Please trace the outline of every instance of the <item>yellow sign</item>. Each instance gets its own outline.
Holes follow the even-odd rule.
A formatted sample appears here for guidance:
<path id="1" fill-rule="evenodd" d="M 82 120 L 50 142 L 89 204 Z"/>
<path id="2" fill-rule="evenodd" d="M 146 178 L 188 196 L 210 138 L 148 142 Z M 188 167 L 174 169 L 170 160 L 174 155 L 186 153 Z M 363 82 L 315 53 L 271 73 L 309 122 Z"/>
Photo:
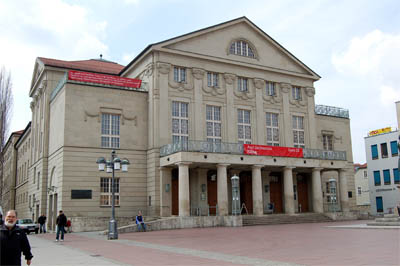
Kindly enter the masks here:
<path id="1" fill-rule="evenodd" d="M 387 133 L 391 132 L 391 127 L 387 127 L 385 128 L 384 128 L 376 130 L 370 131 L 368 135 L 371 136 L 377 135 L 385 133 Z"/>

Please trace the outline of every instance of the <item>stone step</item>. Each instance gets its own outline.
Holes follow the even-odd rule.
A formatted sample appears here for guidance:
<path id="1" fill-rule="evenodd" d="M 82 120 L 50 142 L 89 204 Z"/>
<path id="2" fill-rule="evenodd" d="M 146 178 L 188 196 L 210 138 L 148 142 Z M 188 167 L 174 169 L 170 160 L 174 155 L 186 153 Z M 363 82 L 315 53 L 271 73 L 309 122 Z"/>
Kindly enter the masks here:
<path id="1" fill-rule="evenodd" d="M 322 214 L 310 213 L 305 214 L 296 214 L 292 215 L 278 214 L 259 216 L 247 215 L 243 216 L 243 226 L 260 225 L 285 224 L 300 223 L 308 223 L 329 222 L 333 220 L 326 216 Z"/>

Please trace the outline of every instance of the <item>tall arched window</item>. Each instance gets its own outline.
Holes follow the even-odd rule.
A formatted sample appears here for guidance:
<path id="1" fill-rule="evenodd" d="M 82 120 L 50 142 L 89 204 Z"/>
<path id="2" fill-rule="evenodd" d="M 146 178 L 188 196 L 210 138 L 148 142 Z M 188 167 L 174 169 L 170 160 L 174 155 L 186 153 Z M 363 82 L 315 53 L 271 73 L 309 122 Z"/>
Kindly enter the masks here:
<path id="1" fill-rule="evenodd" d="M 254 54 L 253 50 L 247 42 L 242 40 L 238 40 L 231 43 L 229 52 L 232 54 L 244 56 L 252 58 L 255 58 L 255 54 Z"/>

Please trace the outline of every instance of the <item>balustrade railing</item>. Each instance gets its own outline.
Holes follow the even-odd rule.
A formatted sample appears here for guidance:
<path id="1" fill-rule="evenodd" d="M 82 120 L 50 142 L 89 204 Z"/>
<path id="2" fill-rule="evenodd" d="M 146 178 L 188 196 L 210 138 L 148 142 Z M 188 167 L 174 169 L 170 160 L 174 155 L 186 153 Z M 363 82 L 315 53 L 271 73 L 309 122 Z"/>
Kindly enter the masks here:
<path id="1" fill-rule="evenodd" d="M 315 149 L 310 149 L 304 148 L 303 151 L 303 157 L 306 158 L 314 159 L 331 160 L 346 160 L 346 152 L 344 151 L 331 151 Z"/>
<path id="2" fill-rule="evenodd" d="M 316 105 L 315 108 L 315 113 L 321 115 L 331 116 L 343 118 L 349 118 L 349 110 L 337 107 L 322 105 Z"/>

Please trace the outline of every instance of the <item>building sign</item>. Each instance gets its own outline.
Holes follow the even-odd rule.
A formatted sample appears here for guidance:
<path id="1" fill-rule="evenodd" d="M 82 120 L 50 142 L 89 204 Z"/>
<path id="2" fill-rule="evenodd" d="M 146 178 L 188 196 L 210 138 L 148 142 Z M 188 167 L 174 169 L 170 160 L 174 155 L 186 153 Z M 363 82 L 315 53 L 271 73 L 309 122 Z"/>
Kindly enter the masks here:
<path id="1" fill-rule="evenodd" d="M 368 135 L 369 136 L 379 135 L 380 134 L 387 133 L 391 132 L 391 127 L 387 127 L 385 128 L 384 128 L 376 130 L 370 131 Z"/>
<path id="2" fill-rule="evenodd" d="M 248 144 L 244 144 L 244 154 L 251 155 L 269 156 L 286 157 L 290 157 L 303 158 L 303 149 L 301 148 L 285 147 L 274 146 L 258 145 Z"/>
<path id="3" fill-rule="evenodd" d="M 71 199 L 92 199 L 92 190 L 71 190 Z"/>
<path id="4" fill-rule="evenodd" d="M 84 82 L 101 84 L 118 86 L 123 87 L 136 88 L 140 88 L 142 81 L 138 79 L 126 78 L 116 76 L 86 72 L 78 71 L 69 71 L 68 74 L 68 80 L 69 80 Z"/>

